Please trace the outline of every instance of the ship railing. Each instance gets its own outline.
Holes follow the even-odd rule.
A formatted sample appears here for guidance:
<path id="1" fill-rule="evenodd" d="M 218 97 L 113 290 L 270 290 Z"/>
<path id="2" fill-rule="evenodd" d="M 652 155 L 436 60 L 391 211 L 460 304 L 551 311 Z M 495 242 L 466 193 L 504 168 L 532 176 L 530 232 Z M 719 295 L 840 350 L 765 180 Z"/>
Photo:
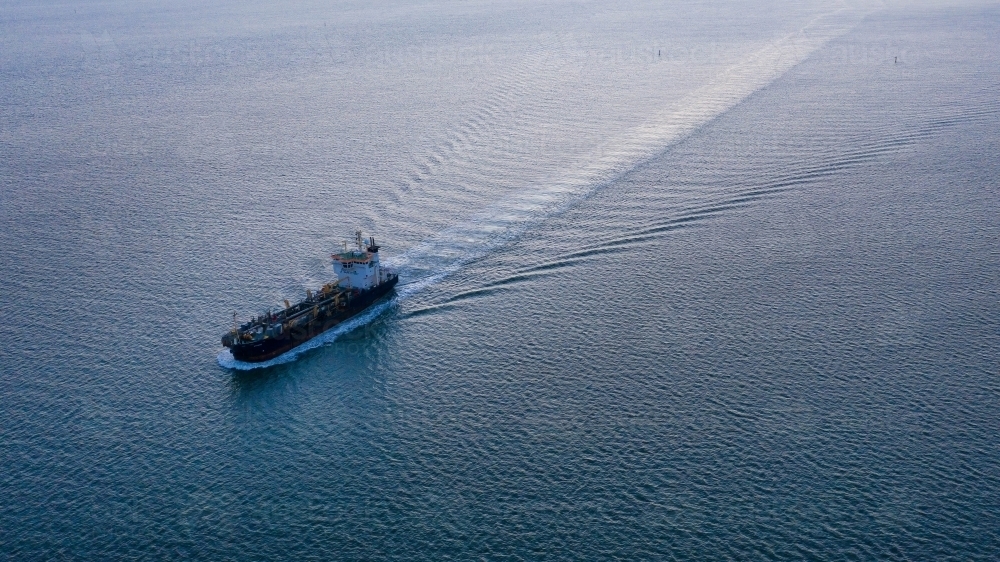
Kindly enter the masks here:
<path id="1" fill-rule="evenodd" d="M 284 322 L 292 321 L 312 312 L 315 308 L 325 306 L 334 302 L 347 293 L 349 291 L 342 290 L 335 293 L 331 294 L 326 298 L 321 300 L 305 301 L 301 304 L 309 303 L 311 306 L 303 306 L 302 309 L 290 315 L 285 316 L 282 320 Z"/>
<path id="2" fill-rule="evenodd" d="M 312 298 L 308 298 L 276 313 L 263 315 L 255 317 L 250 321 L 241 325 L 237 331 L 240 334 L 247 334 L 253 332 L 259 327 L 265 328 L 273 323 L 285 323 L 299 318 L 311 312 L 318 306 L 325 306 L 351 293 L 350 289 L 336 286 L 332 291 L 315 293 Z"/>

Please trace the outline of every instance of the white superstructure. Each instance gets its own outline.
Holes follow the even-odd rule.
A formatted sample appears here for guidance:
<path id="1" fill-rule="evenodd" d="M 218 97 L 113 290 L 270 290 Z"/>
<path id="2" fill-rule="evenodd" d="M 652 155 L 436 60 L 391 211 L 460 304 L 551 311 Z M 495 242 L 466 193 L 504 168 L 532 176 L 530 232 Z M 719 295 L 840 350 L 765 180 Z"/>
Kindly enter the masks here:
<path id="1" fill-rule="evenodd" d="M 379 262 L 378 246 L 376 245 L 373 237 L 363 241 L 361 231 L 356 231 L 357 250 L 349 250 L 345 247 L 344 252 L 331 255 L 333 268 L 337 278 L 337 285 L 354 289 L 368 289 L 380 284 L 386 280 L 386 275 Z"/>

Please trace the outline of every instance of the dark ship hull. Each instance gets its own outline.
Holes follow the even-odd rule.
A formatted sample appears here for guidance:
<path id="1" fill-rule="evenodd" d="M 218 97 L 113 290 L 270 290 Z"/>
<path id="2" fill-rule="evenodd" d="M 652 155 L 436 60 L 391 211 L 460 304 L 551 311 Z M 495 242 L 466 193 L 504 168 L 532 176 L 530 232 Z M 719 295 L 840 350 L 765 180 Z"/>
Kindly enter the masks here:
<path id="1" fill-rule="evenodd" d="M 290 308 L 291 314 L 287 311 L 262 319 L 258 325 L 267 328 L 268 336 L 249 339 L 243 336 L 243 330 L 236 330 L 222 337 L 222 344 L 228 347 L 236 360 L 247 362 L 263 362 L 274 358 L 306 342 L 358 314 L 391 291 L 398 281 L 398 275 L 389 275 L 384 282 L 365 290 L 337 288 L 310 298 Z"/>

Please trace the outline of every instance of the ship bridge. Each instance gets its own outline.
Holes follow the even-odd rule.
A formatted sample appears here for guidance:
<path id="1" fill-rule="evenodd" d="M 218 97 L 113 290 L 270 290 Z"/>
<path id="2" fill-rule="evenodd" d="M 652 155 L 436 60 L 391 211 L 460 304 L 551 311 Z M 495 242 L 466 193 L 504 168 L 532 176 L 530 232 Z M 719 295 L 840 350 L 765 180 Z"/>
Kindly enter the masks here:
<path id="1" fill-rule="evenodd" d="M 366 240 L 362 240 L 362 234 L 359 230 L 356 234 L 357 249 L 348 250 L 345 242 L 345 248 L 343 252 L 331 254 L 333 270 L 337 277 L 337 284 L 343 287 L 365 290 L 380 284 L 386 280 L 387 272 L 383 271 L 379 261 L 378 247 L 372 237 Z"/>

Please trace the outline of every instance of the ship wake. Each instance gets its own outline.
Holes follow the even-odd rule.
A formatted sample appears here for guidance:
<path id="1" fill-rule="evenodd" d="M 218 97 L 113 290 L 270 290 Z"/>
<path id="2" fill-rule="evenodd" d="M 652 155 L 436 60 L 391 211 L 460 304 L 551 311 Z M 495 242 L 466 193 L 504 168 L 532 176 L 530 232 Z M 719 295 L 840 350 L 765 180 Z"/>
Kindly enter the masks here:
<path id="1" fill-rule="evenodd" d="M 867 14 L 844 7 L 816 17 L 801 29 L 770 43 L 721 73 L 714 81 L 692 92 L 678 102 L 662 108 L 642 124 L 604 141 L 579 162 L 557 173 L 549 180 L 515 191 L 496 203 L 459 224 L 442 231 L 387 262 L 398 269 L 408 284 L 399 289 L 400 299 L 437 283 L 471 262 L 507 245 L 540 221 L 565 211 L 613 183 L 631 170 L 652 159 L 732 108 L 757 91 L 771 83 L 824 45 L 853 28 Z"/>

